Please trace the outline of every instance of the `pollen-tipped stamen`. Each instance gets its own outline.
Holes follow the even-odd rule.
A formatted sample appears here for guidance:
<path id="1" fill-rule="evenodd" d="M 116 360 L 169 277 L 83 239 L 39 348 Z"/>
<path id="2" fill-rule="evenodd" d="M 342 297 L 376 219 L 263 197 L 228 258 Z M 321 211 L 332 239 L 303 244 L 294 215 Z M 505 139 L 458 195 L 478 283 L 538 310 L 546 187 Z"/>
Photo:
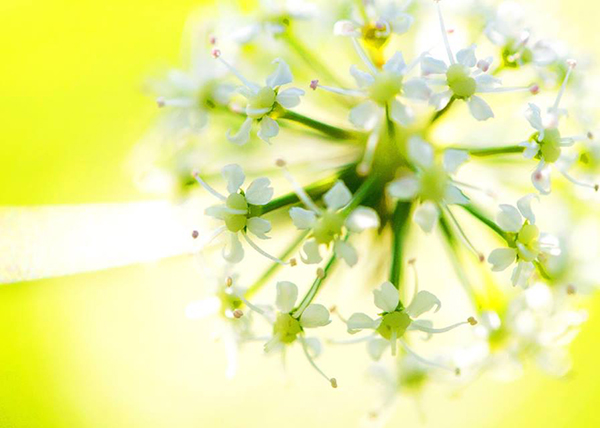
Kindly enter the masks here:
<path id="1" fill-rule="evenodd" d="M 567 72 L 561 86 L 554 103 L 551 109 L 552 111 L 557 112 L 559 106 L 562 98 L 566 90 L 567 83 L 574 68 L 576 67 L 577 63 L 576 61 L 571 59 L 572 60 L 567 60 L 568 67 Z"/>
<path id="2" fill-rule="evenodd" d="M 379 71 L 375 65 L 373 63 L 356 38 L 352 37 L 351 39 L 353 44 L 353 46 L 358 55 L 367 67 L 373 74 L 377 74 Z"/>
<path id="3" fill-rule="evenodd" d="M 226 202 L 227 198 L 226 197 L 214 189 L 205 182 L 200 176 L 198 172 L 193 172 L 193 176 L 196 181 L 206 190 L 214 196 L 219 199 Z"/>
<path id="4" fill-rule="evenodd" d="M 242 232 L 243 237 L 250 246 L 260 254 L 269 259 L 281 265 L 287 265 L 291 264 L 289 262 L 285 262 L 274 256 L 273 256 L 262 249 L 252 240 L 251 240 L 247 234 Z"/>
<path id="5" fill-rule="evenodd" d="M 455 64 L 456 62 L 452 51 L 450 45 L 442 13 L 441 8 L 439 4 L 440 0 L 434 0 L 436 4 L 438 15 L 439 22 L 441 30 L 444 43 L 450 63 L 451 64 Z"/>
<path id="6" fill-rule="evenodd" d="M 308 345 L 303 337 L 299 336 L 299 340 L 302 346 L 303 351 L 307 359 L 313 368 L 323 377 L 330 383 L 333 388 L 337 388 L 337 379 L 328 377 L 317 365 L 314 360 L 311 356 L 308 350 Z"/>
<path id="7" fill-rule="evenodd" d="M 404 340 L 400 340 L 401 343 L 406 352 L 412 356 L 421 363 L 435 367 L 449 371 L 456 374 L 456 368 L 452 368 L 440 363 L 435 362 L 430 360 L 423 357 L 418 354 L 408 346 Z"/>
<path id="8" fill-rule="evenodd" d="M 483 253 L 477 250 L 474 245 L 468 237 L 458 221 L 447 205 L 445 209 L 458 232 L 461 237 L 469 250 L 470 250 L 477 256 L 480 261 L 483 261 L 484 259 Z"/>
<path id="9" fill-rule="evenodd" d="M 275 164 L 282 168 L 285 177 L 290 183 L 294 191 L 298 197 L 305 205 L 316 213 L 321 213 L 321 211 L 312 200 L 303 188 L 295 179 L 291 174 L 286 166 L 284 161 L 280 162 L 279 161 Z"/>
<path id="10" fill-rule="evenodd" d="M 221 51 L 217 49 L 213 49 L 213 57 L 221 62 L 240 82 L 249 89 L 253 89 L 256 85 L 251 82 L 244 77 L 237 69 L 222 58 Z"/>

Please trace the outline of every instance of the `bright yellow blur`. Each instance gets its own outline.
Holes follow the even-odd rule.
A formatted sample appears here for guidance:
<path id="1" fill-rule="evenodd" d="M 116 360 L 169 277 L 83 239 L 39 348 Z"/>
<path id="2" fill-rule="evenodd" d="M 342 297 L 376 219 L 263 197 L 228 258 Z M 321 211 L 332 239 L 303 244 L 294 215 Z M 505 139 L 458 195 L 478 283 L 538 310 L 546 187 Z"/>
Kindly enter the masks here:
<path id="1" fill-rule="evenodd" d="M 350 367 L 343 348 L 333 349 L 323 357 L 323 367 L 335 367 L 340 384 L 338 391 L 325 387 L 299 355 L 289 355 L 289 381 L 283 377 L 278 358 L 263 358 L 260 344 L 247 346 L 235 381 L 225 381 L 223 348 L 210 339 L 210 324 L 186 320 L 183 309 L 188 302 L 197 298 L 202 285 L 193 260 L 186 256 L 157 263 L 0 287 L 0 428 L 80 428 L 303 427 L 357 427 L 368 391 L 361 388 L 366 360 Z M 143 200 L 124 165 L 132 148 L 153 118 L 155 107 L 139 90 L 144 77 L 162 65 L 177 65 L 184 22 L 199 1 L 187 0 L 69 0 L 10 0 L 0 3 L 0 165 L 0 205 L 26 205 Z M 600 324 L 600 299 L 595 298 L 590 319 L 573 346 L 574 372 L 567 380 L 550 380 L 533 369 L 521 380 L 508 386 L 485 379 L 450 397 L 442 390 L 434 390 L 417 402 L 409 398 L 401 403 L 391 426 L 472 427 L 600 427 L 600 373 L 598 363 Z M 559 36 L 600 53 L 596 38 L 600 5 L 588 0 L 535 1 L 566 19 Z"/>

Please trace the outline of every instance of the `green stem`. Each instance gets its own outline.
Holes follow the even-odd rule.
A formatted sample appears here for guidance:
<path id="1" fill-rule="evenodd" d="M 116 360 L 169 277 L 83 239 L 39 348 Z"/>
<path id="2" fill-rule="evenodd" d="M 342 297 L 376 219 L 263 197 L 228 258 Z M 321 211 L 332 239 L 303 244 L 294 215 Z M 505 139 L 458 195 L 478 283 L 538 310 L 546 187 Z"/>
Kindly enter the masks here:
<path id="1" fill-rule="evenodd" d="M 392 221 L 393 240 L 392 243 L 392 260 L 390 274 L 390 282 L 399 290 L 402 270 L 403 248 L 404 238 L 405 238 L 409 223 L 409 217 L 411 209 L 411 203 L 399 201 L 397 204 L 393 214 Z"/>
<path id="2" fill-rule="evenodd" d="M 292 316 L 298 318 L 303 312 L 310 304 L 316 296 L 321 287 L 335 263 L 337 259 L 336 255 L 334 253 L 325 266 L 323 270 L 323 275 L 317 276 L 313 284 L 304 297 L 300 303 L 298 307 L 294 312 Z M 346 241 L 348 237 L 347 235 Z"/>
<path id="3" fill-rule="evenodd" d="M 507 146 L 503 147 L 476 148 L 455 148 L 458 150 L 463 150 L 468 152 L 472 156 L 479 157 L 483 157 L 499 155 L 506 154 L 518 154 L 522 153 L 525 149 L 525 147 L 519 146 Z"/>
<path id="4" fill-rule="evenodd" d="M 282 266 L 280 263 L 273 263 L 260 277 L 246 292 L 244 298 L 249 299 L 261 289 L 268 281 Z M 310 231 L 304 231 L 286 248 L 279 258 L 283 260 L 287 259 L 300 245 L 304 240 Z"/>
<path id="5" fill-rule="evenodd" d="M 345 216 L 349 215 L 355 208 L 359 206 L 370 193 L 373 185 L 377 182 L 377 177 L 371 176 L 361 184 L 359 188 L 354 194 L 352 199 L 348 205 L 342 211 Z"/>
<path id="6" fill-rule="evenodd" d="M 511 243 L 506 233 L 492 220 L 482 212 L 479 208 L 472 204 L 468 204 L 466 205 L 460 205 L 463 209 L 469 213 L 475 218 L 483 223 L 508 243 Z"/>
<path id="7" fill-rule="evenodd" d="M 453 95 L 450 100 L 446 106 L 441 110 L 437 111 L 430 121 L 430 125 L 434 123 L 441 118 L 444 114 L 448 112 L 455 101 L 456 99 Z"/>
<path id="8" fill-rule="evenodd" d="M 304 125 L 335 139 L 346 140 L 360 140 L 361 134 L 357 132 L 340 128 L 330 125 L 324 123 L 295 112 L 290 110 L 286 110 L 280 118 L 287 120 L 293 121 Z"/>

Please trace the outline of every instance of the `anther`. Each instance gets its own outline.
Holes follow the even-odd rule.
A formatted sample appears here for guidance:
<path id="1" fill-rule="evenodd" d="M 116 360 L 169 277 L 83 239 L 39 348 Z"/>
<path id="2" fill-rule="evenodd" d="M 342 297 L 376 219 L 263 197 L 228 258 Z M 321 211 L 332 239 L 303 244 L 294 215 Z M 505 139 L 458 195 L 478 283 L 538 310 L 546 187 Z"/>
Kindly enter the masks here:
<path id="1" fill-rule="evenodd" d="M 221 53 L 220 49 L 214 48 L 211 52 L 211 56 L 216 59 L 217 57 L 218 59 L 221 55 Z"/>
<path id="2" fill-rule="evenodd" d="M 410 265 L 412 265 L 416 263 L 416 258 L 412 258 L 410 259 L 409 259 L 407 263 Z"/>
<path id="3" fill-rule="evenodd" d="M 489 70 L 490 66 L 490 62 L 482 59 L 477 62 L 477 66 L 481 71 L 486 72 Z"/>
<path id="4" fill-rule="evenodd" d="M 215 45 L 217 41 L 217 40 L 216 36 L 212 35 L 209 38 L 209 42 L 211 45 Z"/>
<path id="5" fill-rule="evenodd" d="M 332 378 L 328 381 L 330 381 L 331 385 L 333 388 L 337 388 L 338 387 L 337 380 L 334 378 Z"/>
<path id="6" fill-rule="evenodd" d="M 227 287 L 231 287 L 233 283 L 233 279 L 231 277 L 227 277 L 226 280 L 226 285 Z"/>
<path id="7" fill-rule="evenodd" d="M 319 80 L 315 79 L 316 80 L 311 80 L 310 87 L 312 90 L 316 90 L 318 86 Z"/>
<path id="8" fill-rule="evenodd" d="M 574 285 L 570 284 L 569 284 L 566 291 L 568 295 L 572 295 L 576 294 L 576 289 Z"/>
<path id="9" fill-rule="evenodd" d="M 234 318 L 239 319 L 243 316 L 243 312 L 239 309 L 235 309 L 233 312 L 233 314 Z"/>
<path id="10" fill-rule="evenodd" d="M 296 258 L 291 258 L 289 261 L 291 267 L 295 267 L 297 265 L 297 261 Z"/>
<path id="11" fill-rule="evenodd" d="M 325 273 L 323 269 L 322 268 L 318 268 L 316 272 L 317 277 L 321 279 L 325 278 Z"/>
<path id="12" fill-rule="evenodd" d="M 587 133 L 587 138 L 591 140 L 595 139 L 594 138 L 594 135 L 591 131 Z"/>
<path id="13" fill-rule="evenodd" d="M 529 87 L 529 89 L 530 93 L 534 95 L 535 95 L 539 94 L 540 90 L 540 88 L 538 84 L 534 84 Z"/>
<path id="14" fill-rule="evenodd" d="M 454 372 L 456 376 L 460 376 L 461 374 L 461 369 L 457 367 L 458 368 L 455 368 Z"/>
<path id="15" fill-rule="evenodd" d="M 570 69 L 574 69 L 577 65 L 577 61 L 574 59 L 568 59 L 566 62 Z"/>
<path id="16" fill-rule="evenodd" d="M 286 161 L 282 159 L 278 159 L 275 161 L 275 165 L 282 168 L 286 166 Z"/>
<path id="17" fill-rule="evenodd" d="M 594 187 L 594 189 L 597 193 L 600 189 L 600 184 L 595 184 Z"/>
<path id="18" fill-rule="evenodd" d="M 478 324 L 478 322 L 475 318 L 471 316 L 471 317 L 468 318 L 467 321 L 471 326 L 474 326 Z"/>
<path id="19" fill-rule="evenodd" d="M 166 101 L 164 97 L 158 97 L 156 100 L 157 106 L 160 108 L 165 107 L 166 103 Z"/>
<path id="20" fill-rule="evenodd" d="M 192 237 L 193 239 L 197 239 L 199 236 L 199 232 L 197 230 L 193 230 L 192 233 Z"/>
<path id="21" fill-rule="evenodd" d="M 330 314 L 331 313 L 335 313 L 337 311 L 337 307 L 336 305 L 332 305 L 329 309 Z"/>

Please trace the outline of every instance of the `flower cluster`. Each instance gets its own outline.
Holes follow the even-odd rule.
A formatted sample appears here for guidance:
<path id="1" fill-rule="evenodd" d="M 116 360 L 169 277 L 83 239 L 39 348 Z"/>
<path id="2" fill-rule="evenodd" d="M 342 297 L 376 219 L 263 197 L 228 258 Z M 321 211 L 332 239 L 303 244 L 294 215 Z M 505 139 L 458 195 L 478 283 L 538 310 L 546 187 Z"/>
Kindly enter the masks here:
<path id="1" fill-rule="evenodd" d="M 599 186 L 593 181 L 598 165 L 593 133 L 570 118 L 566 104 L 577 63 L 554 52 L 550 44 L 541 39 L 534 42 L 522 19 L 517 20 L 513 4 L 488 15 L 486 29 L 456 51 L 454 37 L 463 30 L 447 30 L 442 0 L 425 2 L 417 9 L 399 1 L 353 1 L 341 9 L 320 5 L 301 17 L 282 8 L 267 44 L 259 36 L 244 41 L 245 50 L 219 44 L 229 34 L 210 34 L 201 53 L 203 70 L 217 70 L 204 80 L 171 73 L 167 81 L 179 89 L 157 101 L 166 109 L 182 109 L 198 121 L 200 137 L 192 143 L 198 159 L 193 177 L 219 204 L 206 207 L 205 213 L 219 224 L 212 233 L 193 232 L 202 242 L 202 252 L 210 254 L 216 240 L 224 239 L 222 257 L 241 275 L 220 281 L 209 309 L 223 320 L 234 343 L 261 340 L 267 353 L 286 350 L 299 343 L 310 365 L 335 388 L 339 381 L 326 375 L 314 360 L 324 349 L 318 338 L 307 334 L 328 331 L 334 313 L 351 336 L 326 340 L 331 344 L 364 342 L 377 365 L 389 360 L 398 374 L 380 368 L 374 370 L 393 394 L 414 391 L 439 378 L 437 371 L 448 372 L 455 379 L 532 358 L 561 376 L 566 372 L 566 346 L 584 318 L 572 298 L 578 282 L 578 258 L 569 252 L 568 267 L 557 270 L 565 255 L 564 243 L 539 229 L 570 235 L 562 226 L 590 213 L 577 211 L 573 200 L 592 200 Z M 442 241 L 457 278 L 431 279 L 437 268 L 427 269 L 429 291 L 417 289 L 416 241 L 433 242 L 427 234 Z M 340 284 L 350 290 L 372 289 L 376 309 L 362 299 L 363 310 L 344 318 L 353 308 L 340 306 L 320 293 L 343 270 L 352 269 L 353 284 Z M 419 340 L 452 331 L 456 349 L 427 359 L 419 351 Z M 442 291 L 437 282 L 450 286 L 454 281 L 463 284 L 446 297 L 462 295 L 471 306 L 444 304 L 432 293 Z M 545 81 L 525 80 L 559 66 L 565 69 L 559 88 Z M 554 184 L 553 196 L 563 202 L 558 209 L 550 204 L 552 165 L 567 179 Z M 452 321 L 442 328 L 424 317 L 432 310 Z M 556 97 L 546 113 L 530 98 Z M 206 302 L 193 304 L 187 311 L 192 317 L 208 308 Z M 417 39 L 426 33 L 432 46 L 419 51 Z M 263 86 L 244 76 L 265 76 L 271 70 Z M 275 297 L 274 304 L 258 304 L 262 294 Z M 574 135 L 563 137 L 563 128 L 580 127 Z M 297 236 L 283 248 L 271 241 L 286 241 L 290 234 Z M 314 268 L 306 286 L 300 285 L 305 272 Z M 341 65 L 346 63 L 354 83 L 346 85 L 348 76 Z M 246 176 L 240 164 L 255 179 L 245 188 Z M 387 413 L 390 394 L 377 413 Z M 267 334 L 260 334 L 262 318 L 269 325 Z M 516 206 L 500 203 L 499 198 L 517 200 Z M 511 278 L 497 273 L 513 266 Z M 181 185 L 191 193 L 200 193 L 187 182 Z M 434 17 L 432 29 L 421 14 Z M 256 251 L 245 255 L 242 242 Z M 496 110 L 495 101 L 511 106 L 506 108 Z M 407 286 L 411 268 L 415 285 Z M 497 120 L 501 125 L 481 133 Z M 178 155 L 189 156 L 188 148 Z"/>

